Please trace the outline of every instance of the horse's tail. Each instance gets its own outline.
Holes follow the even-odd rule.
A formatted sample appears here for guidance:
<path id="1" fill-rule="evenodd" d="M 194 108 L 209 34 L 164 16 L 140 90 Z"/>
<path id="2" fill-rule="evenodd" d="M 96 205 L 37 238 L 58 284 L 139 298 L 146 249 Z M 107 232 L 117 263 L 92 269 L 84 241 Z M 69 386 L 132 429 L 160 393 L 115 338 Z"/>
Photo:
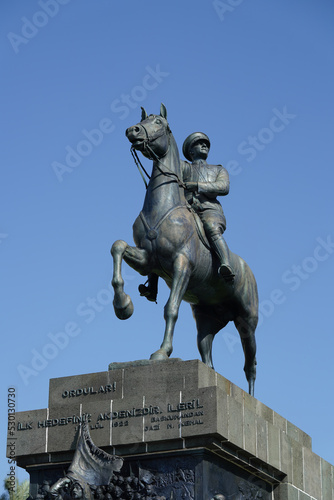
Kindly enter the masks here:
<path id="1" fill-rule="evenodd" d="M 235 254 L 233 254 L 232 263 L 232 267 L 236 272 L 240 279 L 237 278 L 238 283 L 236 283 L 244 308 L 248 310 L 253 316 L 258 316 L 258 302 L 259 304 L 257 284 L 253 273 L 248 265 L 242 258 Z"/>

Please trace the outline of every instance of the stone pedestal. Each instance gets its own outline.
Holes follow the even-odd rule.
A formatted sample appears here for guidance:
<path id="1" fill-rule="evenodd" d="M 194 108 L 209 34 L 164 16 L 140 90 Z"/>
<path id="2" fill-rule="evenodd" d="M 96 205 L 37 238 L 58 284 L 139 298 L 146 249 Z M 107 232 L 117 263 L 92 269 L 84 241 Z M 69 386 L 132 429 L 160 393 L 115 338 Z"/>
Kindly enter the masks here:
<path id="1" fill-rule="evenodd" d="M 153 499 L 155 494 L 167 498 L 209 500 L 216 494 L 221 493 L 228 499 L 323 500 L 334 500 L 333 487 L 333 467 L 311 451 L 311 438 L 291 423 L 252 397 L 198 360 L 188 361 L 172 359 L 165 361 L 145 361 L 129 363 L 112 363 L 106 372 L 59 378 L 50 380 L 49 403 L 47 409 L 22 412 L 17 414 L 16 450 L 18 466 L 25 468 L 31 476 L 31 495 L 35 497 L 44 481 L 51 483 L 63 476 L 72 460 L 77 441 L 79 422 L 88 421 L 91 437 L 95 445 L 110 453 L 124 457 L 123 478 L 136 478 L 147 486 Z"/>

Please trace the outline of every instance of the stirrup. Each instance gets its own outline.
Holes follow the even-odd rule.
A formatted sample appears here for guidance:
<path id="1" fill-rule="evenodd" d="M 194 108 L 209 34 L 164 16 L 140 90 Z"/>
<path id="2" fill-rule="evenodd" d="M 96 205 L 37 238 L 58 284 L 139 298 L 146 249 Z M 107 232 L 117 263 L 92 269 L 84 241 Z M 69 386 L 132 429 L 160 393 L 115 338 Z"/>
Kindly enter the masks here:
<path id="1" fill-rule="evenodd" d="M 227 283 L 233 283 L 235 276 L 235 274 L 233 274 L 231 267 L 225 264 L 223 264 L 219 267 L 218 272 L 219 276 L 224 279 Z"/>
<path id="2" fill-rule="evenodd" d="M 146 284 L 141 284 L 138 286 L 138 290 L 141 296 L 145 297 L 149 301 L 157 303 L 157 292 L 152 291 L 149 286 L 146 286 Z"/>

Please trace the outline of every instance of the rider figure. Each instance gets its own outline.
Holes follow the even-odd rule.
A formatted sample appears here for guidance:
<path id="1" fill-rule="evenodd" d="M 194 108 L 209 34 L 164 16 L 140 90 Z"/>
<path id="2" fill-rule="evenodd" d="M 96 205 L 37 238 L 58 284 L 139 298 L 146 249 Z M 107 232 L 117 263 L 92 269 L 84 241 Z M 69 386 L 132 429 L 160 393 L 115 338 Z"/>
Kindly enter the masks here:
<path id="1" fill-rule="evenodd" d="M 220 265 L 218 271 L 219 275 L 228 283 L 233 283 L 234 275 L 229 263 L 229 250 L 222 235 L 226 228 L 226 221 L 222 207 L 215 197 L 227 195 L 229 191 L 229 178 L 227 170 L 220 165 L 211 165 L 206 162 L 210 147 L 210 141 L 207 135 L 201 132 L 196 132 L 189 135 L 184 142 L 183 147 L 183 154 L 188 161 L 181 161 L 182 180 L 186 186 L 185 195 L 187 201 L 199 216 L 203 225 L 206 236 L 212 249 L 220 261 Z M 149 301 L 156 301 L 158 276 L 152 272 L 148 277 L 148 285 L 139 285 L 139 291 L 141 295 L 146 297 Z"/>

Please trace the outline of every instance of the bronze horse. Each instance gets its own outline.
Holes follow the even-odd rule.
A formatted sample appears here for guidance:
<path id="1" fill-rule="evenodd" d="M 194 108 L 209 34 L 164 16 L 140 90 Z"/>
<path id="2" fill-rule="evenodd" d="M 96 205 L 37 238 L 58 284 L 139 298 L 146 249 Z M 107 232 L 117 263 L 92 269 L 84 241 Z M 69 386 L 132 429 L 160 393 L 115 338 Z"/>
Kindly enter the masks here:
<path id="1" fill-rule="evenodd" d="M 153 161 L 153 167 L 142 210 L 133 225 L 134 247 L 121 240 L 116 241 L 111 249 L 114 264 L 112 284 L 114 291 L 114 307 L 117 318 L 128 319 L 133 314 L 133 305 L 131 299 L 124 291 L 124 283 L 121 273 L 122 259 L 140 274 L 146 276 L 152 272 L 164 279 L 170 289 L 170 295 L 164 309 L 165 329 L 163 341 L 160 348 L 150 356 L 152 360 L 166 359 L 171 355 L 173 335 L 180 305 L 182 300 L 189 302 L 196 322 L 198 348 L 203 362 L 212 368 L 212 343 L 215 336 L 229 321 L 233 321 L 240 335 L 245 357 L 244 369 L 249 385 L 249 393 L 254 396 L 254 386 L 256 375 L 256 350 L 255 331 L 258 319 L 258 297 L 256 281 L 250 269 L 244 260 L 230 251 L 229 261 L 235 274 L 234 284 L 226 283 L 218 274 L 218 260 L 200 236 L 198 216 L 190 212 L 184 194 L 184 186 L 181 179 L 180 157 L 176 143 L 168 124 L 166 108 L 161 104 L 160 115 L 149 115 L 143 110 L 141 122 L 127 129 L 126 135 L 134 148 Z"/>

